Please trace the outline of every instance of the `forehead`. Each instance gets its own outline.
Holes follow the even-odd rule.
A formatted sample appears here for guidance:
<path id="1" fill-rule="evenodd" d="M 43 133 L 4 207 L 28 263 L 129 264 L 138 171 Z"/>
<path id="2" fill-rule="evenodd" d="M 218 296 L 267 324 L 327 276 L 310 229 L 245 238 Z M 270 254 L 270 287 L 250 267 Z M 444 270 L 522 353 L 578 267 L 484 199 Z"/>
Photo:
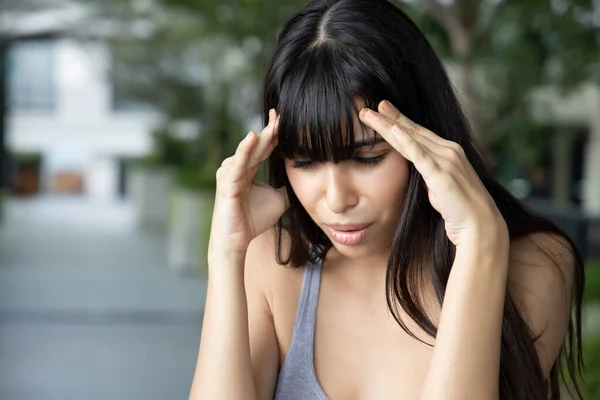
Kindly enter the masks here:
<path id="1" fill-rule="evenodd" d="M 371 109 L 373 101 L 364 101 L 355 96 L 345 97 L 338 93 L 337 99 L 326 96 L 308 96 L 292 99 L 287 96 L 278 104 L 278 111 L 281 117 L 279 128 L 279 145 L 277 151 L 281 156 L 289 158 L 299 156 L 317 161 L 339 161 L 352 158 L 356 153 L 357 145 L 373 145 L 379 135 L 361 122 L 358 113 L 365 105 Z"/>
<path id="2" fill-rule="evenodd" d="M 348 157 L 351 152 L 366 146 L 372 146 L 385 141 L 379 134 L 372 129 L 361 122 L 357 113 L 352 116 L 352 123 L 349 127 L 342 119 L 339 123 L 341 129 L 325 131 L 319 130 L 314 131 L 309 130 L 298 132 L 297 142 L 294 147 L 296 154 L 300 154 L 317 158 L 323 158 L 314 154 L 326 149 L 331 152 L 328 158 L 336 158 L 336 153 L 342 158 Z"/>

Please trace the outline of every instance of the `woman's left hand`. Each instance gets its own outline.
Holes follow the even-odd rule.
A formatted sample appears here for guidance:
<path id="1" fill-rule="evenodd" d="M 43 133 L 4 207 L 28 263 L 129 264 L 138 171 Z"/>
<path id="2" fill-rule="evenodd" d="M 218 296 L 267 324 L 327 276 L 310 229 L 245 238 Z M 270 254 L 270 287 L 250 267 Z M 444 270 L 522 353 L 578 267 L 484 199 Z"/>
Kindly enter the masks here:
<path id="1" fill-rule="evenodd" d="M 480 239 L 481 235 L 498 234 L 507 235 L 506 224 L 494 202 L 465 155 L 462 147 L 455 142 L 443 139 L 434 133 L 410 120 L 396 109 L 390 102 L 383 101 L 378 105 L 379 113 L 365 108 L 359 114 L 361 121 L 378 133 L 405 158 L 412 163 L 423 178 L 428 189 L 429 202 L 441 215 L 445 222 L 445 229 L 450 241 L 458 247 L 462 243 Z"/>

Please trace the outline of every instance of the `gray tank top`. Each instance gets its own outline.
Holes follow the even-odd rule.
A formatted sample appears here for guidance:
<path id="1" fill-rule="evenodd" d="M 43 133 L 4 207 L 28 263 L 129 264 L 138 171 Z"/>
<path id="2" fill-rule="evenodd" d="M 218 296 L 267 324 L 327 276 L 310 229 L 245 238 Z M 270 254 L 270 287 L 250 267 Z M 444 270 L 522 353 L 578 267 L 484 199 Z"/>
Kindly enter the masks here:
<path id="1" fill-rule="evenodd" d="M 274 400 L 330 400 L 324 392 L 317 379 L 314 364 L 314 338 L 317 307 L 321 278 L 322 259 L 315 263 L 308 262 L 305 268 L 301 293 L 297 308 L 290 348 L 280 369 L 275 393 Z"/>
<path id="2" fill-rule="evenodd" d="M 316 377 L 313 360 L 314 338 L 316 315 L 321 275 L 322 259 L 317 263 L 308 262 L 305 268 L 301 293 L 297 308 L 290 348 L 280 369 L 275 393 L 274 400 L 328 400 Z"/>

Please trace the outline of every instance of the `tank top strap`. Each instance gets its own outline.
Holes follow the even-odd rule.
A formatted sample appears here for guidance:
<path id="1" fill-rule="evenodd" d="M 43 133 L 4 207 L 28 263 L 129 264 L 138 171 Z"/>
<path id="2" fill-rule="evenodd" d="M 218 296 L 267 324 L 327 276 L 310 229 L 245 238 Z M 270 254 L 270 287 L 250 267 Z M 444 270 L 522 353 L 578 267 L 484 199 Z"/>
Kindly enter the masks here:
<path id="1" fill-rule="evenodd" d="M 300 297 L 298 303 L 290 347 L 287 355 L 280 369 L 274 400 L 329 400 L 320 386 L 315 374 L 313 361 L 314 355 L 314 339 L 317 309 L 321 278 L 322 260 L 316 262 L 308 262 L 305 267 Z"/>
<path id="2" fill-rule="evenodd" d="M 322 265 L 322 260 L 318 260 L 320 261 L 313 263 L 309 261 L 305 267 L 301 292 L 300 296 L 293 330 L 292 341 L 293 344 L 300 343 L 306 352 L 310 351 L 312 356 L 318 299 L 320 286 Z"/>

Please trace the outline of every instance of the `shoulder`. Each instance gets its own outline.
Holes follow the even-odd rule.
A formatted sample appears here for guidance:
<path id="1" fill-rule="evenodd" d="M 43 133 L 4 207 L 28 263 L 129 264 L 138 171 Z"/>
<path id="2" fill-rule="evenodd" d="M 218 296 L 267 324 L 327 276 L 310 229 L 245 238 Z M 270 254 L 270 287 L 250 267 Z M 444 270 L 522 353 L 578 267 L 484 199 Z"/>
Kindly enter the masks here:
<path id="1" fill-rule="evenodd" d="M 537 232 L 512 240 L 510 245 L 509 290 L 518 297 L 529 297 L 533 294 L 538 294 L 542 301 L 542 294 L 549 290 L 555 295 L 559 295 L 565 303 L 570 304 L 570 289 L 575 268 L 574 250 L 565 238 L 553 233 Z"/>
<path id="2" fill-rule="evenodd" d="M 510 241 L 510 264 L 508 278 L 508 291 L 518 307 L 530 330 L 539 356 L 542 369 L 547 376 L 563 345 L 566 337 L 570 320 L 571 304 L 571 289 L 575 267 L 574 250 L 565 238 L 557 234 L 544 232 L 537 232 Z"/>
<path id="3" fill-rule="evenodd" d="M 275 251 L 275 236 L 273 230 L 269 230 L 256 238 L 251 242 L 246 255 L 244 270 L 244 282 L 247 304 L 249 343 L 253 377 L 259 398 L 272 398 L 276 385 L 277 375 L 281 361 L 281 356 L 285 352 L 278 327 L 278 319 L 276 306 L 278 302 L 277 297 L 278 287 L 286 282 L 279 276 L 287 269 L 276 262 Z"/>
<path id="4" fill-rule="evenodd" d="M 268 311 L 272 322 L 279 348 L 280 362 L 284 359 L 289 349 L 299 300 L 303 281 L 304 267 L 298 268 L 293 268 L 289 265 L 279 265 L 276 258 L 275 235 L 276 233 L 274 227 L 253 240 L 248 250 L 246 266 L 247 295 L 253 292 L 255 297 L 258 297 Z M 282 241 L 282 255 L 285 260 L 289 254 L 290 248 L 290 238 L 283 230 Z"/>
<path id="5" fill-rule="evenodd" d="M 271 228 L 254 239 L 249 246 L 246 258 L 245 274 L 247 283 L 258 285 L 262 288 L 263 293 L 271 305 L 273 304 L 273 296 L 282 289 L 286 289 L 287 284 L 291 275 L 297 275 L 302 272 L 303 268 L 293 268 L 288 264 L 282 265 L 277 262 L 276 233 L 275 228 Z M 290 250 L 290 238 L 284 229 L 281 239 L 281 250 L 283 259 L 288 258 Z"/>

